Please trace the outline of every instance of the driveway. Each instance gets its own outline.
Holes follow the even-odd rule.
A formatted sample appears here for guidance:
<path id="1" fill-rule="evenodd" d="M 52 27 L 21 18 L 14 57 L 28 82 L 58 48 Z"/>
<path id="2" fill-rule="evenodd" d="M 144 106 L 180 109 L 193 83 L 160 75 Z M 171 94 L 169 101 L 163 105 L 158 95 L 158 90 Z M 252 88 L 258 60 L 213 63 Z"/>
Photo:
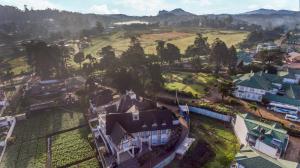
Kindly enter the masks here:
<path id="1" fill-rule="evenodd" d="M 295 137 L 291 136 L 289 138 L 289 144 L 285 154 L 284 159 L 291 161 L 300 162 L 300 139 L 299 137 Z"/>

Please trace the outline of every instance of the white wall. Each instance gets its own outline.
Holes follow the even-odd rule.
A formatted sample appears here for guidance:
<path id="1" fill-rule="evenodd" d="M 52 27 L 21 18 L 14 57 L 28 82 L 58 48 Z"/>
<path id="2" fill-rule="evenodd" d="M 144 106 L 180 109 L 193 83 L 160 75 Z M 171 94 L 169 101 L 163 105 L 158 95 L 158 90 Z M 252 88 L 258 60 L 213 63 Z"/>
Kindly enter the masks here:
<path id="1" fill-rule="evenodd" d="M 248 132 L 248 130 L 246 126 L 243 118 L 238 115 L 236 115 L 236 120 L 234 126 L 234 131 L 236 135 L 239 140 L 240 143 L 244 145 L 247 145 L 247 141 L 246 140 Z"/>
<path id="2" fill-rule="evenodd" d="M 277 155 L 277 149 L 276 149 L 272 147 L 267 145 L 261 141 L 259 140 L 257 140 L 254 148 L 261 152 L 266 154 L 274 158 L 277 158 L 276 153 Z"/>

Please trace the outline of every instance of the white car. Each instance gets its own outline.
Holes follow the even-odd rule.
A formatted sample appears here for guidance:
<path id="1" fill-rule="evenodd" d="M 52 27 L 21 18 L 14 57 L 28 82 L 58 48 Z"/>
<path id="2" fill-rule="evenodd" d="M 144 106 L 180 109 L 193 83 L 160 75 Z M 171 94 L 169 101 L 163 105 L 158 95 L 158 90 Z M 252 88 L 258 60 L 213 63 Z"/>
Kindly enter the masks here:
<path id="1" fill-rule="evenodd" d="M 296 115 L 286 114 L 285 119 L 288 120 L 296 122 L 300 122 L 300 116 Z"/>

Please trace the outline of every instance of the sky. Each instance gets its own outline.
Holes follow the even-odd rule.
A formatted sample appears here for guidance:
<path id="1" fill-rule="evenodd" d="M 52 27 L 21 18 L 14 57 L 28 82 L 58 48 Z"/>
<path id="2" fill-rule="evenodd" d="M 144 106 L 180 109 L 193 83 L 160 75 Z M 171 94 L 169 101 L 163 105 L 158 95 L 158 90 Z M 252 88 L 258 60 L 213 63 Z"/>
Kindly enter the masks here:
<path id="1" fill-rule="evenodd" d="M 0 5 L 11 5 L 23 9 L 25 4 L 30 8 L 37 9 L 44 9 L 48 8 L 78 12 L 85 13 L 108 14 L 124 14 L 137 16 L 152 15 L 156 15 L 161 10 L 171 10 L 177 8 L 181 8 L 187 11 L 197 14 L 235 14 L 258 9 L 263 8 L 280 10 L 278 9 L 295 10 L 299 10 L 299 0 L 0 0 Z"/>

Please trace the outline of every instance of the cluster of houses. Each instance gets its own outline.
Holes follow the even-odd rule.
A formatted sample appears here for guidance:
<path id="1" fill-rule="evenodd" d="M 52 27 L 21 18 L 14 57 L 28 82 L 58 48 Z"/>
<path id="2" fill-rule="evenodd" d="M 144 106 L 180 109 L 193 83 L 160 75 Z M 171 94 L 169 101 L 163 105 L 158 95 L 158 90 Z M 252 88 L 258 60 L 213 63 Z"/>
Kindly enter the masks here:
<path id="1" fill-rule="evenodd" d="M 97 114 L 96 126 L 92 128 L 96 143 L 100 141 L 103 142 L 107 156 L 103 159 L 102 163 L 104 167 L 115 165 L 127 167 L 140 167 L 138 160 L 138 158 L 142 157 L 145 153 L 150 152 L 155 148 L 162 148 L 175 142 L 180 142 L 185 145 L 174 144 L 174 151 L 170 156 L 175 156 L 175 150 L 178 149 L 177 154 L 183 155 L 191 145 L 192 140 L 187 138 L 181 139 L 182 132 L 180 131 L 181 125 L 178 118 L 174 114 L 174 113 L 153 101 L 139 97 L 133 91 L 128 91 L 125 95 L 114 98 L 112 95 L 110 90 L 103 90 L 92 95 L 90 101 L 90 106 L 89 111 L 92 113 Z"/>
<path id="2" fill-rule="evenodd" d="M 280 72 L 277 74 L 271 74 L 264 72 L 250 73 L 242 75 L 238 75 L 234 82 L 236 86 L 236 89 L 233 95 L 238 98 L 247 100 L 254 101 L 266 104 L 269 109 L 275 112 L 287 114 L 297 115 L 300 111 L 300 84 L 299 86 L 300 78 L 300 70 L 290 69 L 286 72 Z"/>

